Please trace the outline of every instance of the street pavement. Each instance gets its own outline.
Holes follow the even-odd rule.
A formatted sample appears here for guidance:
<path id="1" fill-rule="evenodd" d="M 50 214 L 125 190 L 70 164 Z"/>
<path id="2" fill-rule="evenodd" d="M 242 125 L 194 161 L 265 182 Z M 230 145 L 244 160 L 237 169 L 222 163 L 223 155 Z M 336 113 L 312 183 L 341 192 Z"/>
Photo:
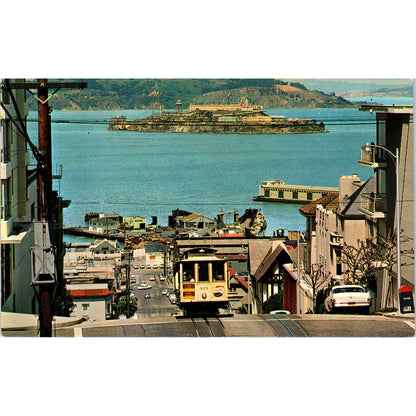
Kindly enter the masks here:
<path id="1" fill-rule="evenodd" d="M 172 316 L 156 316 L 154 311 L 150 317 L 136 317 L 128 319 L 120 319 L 101 322 L 85 322 L 69 327 L 59 327 L 54 329 L 54 336 L 59 337 L 198 337 L 202 336 L 243 337 L 382 337 L 414 337 L 415 331 L 414 319 L 407 319 L 386 316 L 372 315 L 368 316 L 354 315 L 295 315 L 285 316 L 283 324 L 269 315 L 239 315 L 217 318 L 208 318 L 206 322 L 202 321 L 198 322 L 189 318 L 178 319 Z M 36 330 L 3 330 L 1 334 L 5 337 L 37 337 Z"/>
<path id="2" fill-rule="evenodd" d="M 136 282 L 132 286 L 132 291 L 138 302 L 138 313 L 129 319 L 122 316 L 118 319 L 91 322 L 87 321 L 83 322 L 78 318 L 67 318 L 57 317 L 53 324 L 53 336 L 60 337 L 226 337 L 415 337 L 415 315 L 394 313 L 386 314 L 356 315 L 334 315 L 330 314 L 316 315 L 238 315 L 204 319 L 177 318 L 173 315 L 179 309 L 169 301 L 169 297 L 161 293 L 165 290 L 172 291 L 172 284 L 166 280 L 160 280 L 161 269 L 132 269 L 132 274 L 136 275 Z M 37 337 L 37 315 L 10 314 L 2 312 L 2 337 Z M 143 281 L 151 285 L 151 289 L 137 290 L 138 285 Z M 150 299 L 145 298 L 146 293 L 151 295 Z"/>

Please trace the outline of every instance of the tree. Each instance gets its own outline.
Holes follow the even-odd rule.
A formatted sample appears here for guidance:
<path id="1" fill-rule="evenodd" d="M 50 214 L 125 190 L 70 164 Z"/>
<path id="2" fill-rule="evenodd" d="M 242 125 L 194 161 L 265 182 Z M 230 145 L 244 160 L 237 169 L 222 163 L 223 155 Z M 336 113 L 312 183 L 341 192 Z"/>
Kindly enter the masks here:
<path id="1" fill-rule="evenodd" d="M 64 297 L 60 296 L 57 296 L 55 302 L 55 306 L 54 315 L 58 316 L 62 316 L 69 317 L 75 306 L 73 302 L 73 299 L 71 295 L 65 295 Z"/>
<path id="2" fill-rule="evenodd" d="M 273 310 L 282 310 L 283 308 L 283 292 L 279 290 L 279 293 L 273 295 L 266 301 L 262 304 L 262 312 L 266 314 Z"/>
<path id="3" fill-rule="evenodd" d="M 126 315 L 127 311 L 127 307 L 126 298 L 127 297 L 123 296 L 119 299 L 118 303 L 117 308 L 118 306 L 118 312 L 121 314 Z M 133 297 L 129 296 L 129 312 L 131 317 L 136 311 L 137 311 L 138 307 L 136 299 Z"/>
<path id="4" fill-rule="evenodd" d="M 369 287 L 373 290 L 375 289 L 375 281 L 376 271 L 380 266 L 380 259 L 381 255 L 380 250 L 380 246 L 374 243 L 373 240 L 368 238 L 365 241 L 357 240 L 357 246 L 343 245 L 341 253 L 341 261 L 346 267 L 344 268 L 345 282 L 348 284 L 358 284 Z"/>
<path id="5" fill-rule="evenodd" d="M 397 263 L 397 237 L 393 234 L 389 234 L 386 238 L 378 234 L 377 243 L 373 239 L 357 240 L 357 246 L 344 245 L 341 252 L 341 260 L 345 267 L 344 273 L 347 284 L 360 284 L 367 287 L 376 292 L 376 269 L 386 268 L 389 276 L 392 276 L 394 267 Z M 414 256 L 414 248 L 409 249 L 401 249 L 401 266 L 413 264 Z M 405 243 L 413 239 L 405 236 L 401 236 L 401 242 Z"/>
<path id="6" fill-rule="evenodd" d="M 311 270 L 310 274 L 303 273 L 302 279 L 305 284 L 311 289 L 313 301 L 313 313 L 317 313 L 318 309 L 317 301 L 318 293 L 326 289 L 329 284 L 331 280 L 331 276 L 330 273 L 325 273 L 324 268 L 322 264 L 313 264 Z"/>

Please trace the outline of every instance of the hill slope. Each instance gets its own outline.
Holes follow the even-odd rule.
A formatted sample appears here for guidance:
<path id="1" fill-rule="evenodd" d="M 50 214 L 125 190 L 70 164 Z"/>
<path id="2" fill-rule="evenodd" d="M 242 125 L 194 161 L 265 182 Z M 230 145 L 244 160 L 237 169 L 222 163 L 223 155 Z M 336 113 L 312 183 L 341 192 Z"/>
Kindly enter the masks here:
<path id="1" fill-rule="evenodd" d="M 191 104 L 237 104 L 247 100 L 252 104 L 262 105 L 266 108 L 288 108 L 351 107 L 357 105 L 333 94 L 326 94 L 322 92 L 308 90 L 305 86 L 296 82 L 289 82 L 273 79 L 87 79 L 88 88 L 84 90 L 61 90 L 49 100 L 53 109 L 91 110 L 163 108 L 174 108 L 177 100 L 181 100 L 185 109 Z M 36 109 L 36 104 L 33 100 L 29 100 L 30 109 Z"/>

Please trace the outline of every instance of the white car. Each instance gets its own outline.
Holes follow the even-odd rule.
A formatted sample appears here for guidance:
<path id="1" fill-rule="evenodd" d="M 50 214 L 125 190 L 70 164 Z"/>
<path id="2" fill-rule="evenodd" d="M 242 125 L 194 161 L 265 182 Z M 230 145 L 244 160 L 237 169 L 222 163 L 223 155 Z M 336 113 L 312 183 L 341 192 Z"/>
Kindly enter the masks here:
<path id="1" fill-rule="evenodd" d="M 290 311 L 284 310 L 272 310 L 274 311 L 270 311 L 269 314 L 273 315 L 277 314 L 281 314 L 290 315 L 291 314 Z"/>
<path id="2" fill-rule="evenodd" d="M 169 290 L 165 289 L 160 293 L 163 295 L 168 295 L 168 291 Z"/>
<path id="3" fill-rule="evenodd" d="M 155 276 L 152 276 L 148 279 L 151 281 L 155 281 Z"/>
<path id="4" fill-rule="evenodd" d="M 359 285 L 340 285 L 333 287 L 329 296 L 325 300 L 324 304 L 327 312 L 335 312 L 347 309 L 356 310 L 362 310 L 368 315 L 372 299 L 371 294 Z"/>
<path id="5" fill-rule="evenodd" d="M 152 286 L 145 283 L 140 283 L 142 284 L 138 285 L 137 289 L 139 290 L 150 289 Z"/>

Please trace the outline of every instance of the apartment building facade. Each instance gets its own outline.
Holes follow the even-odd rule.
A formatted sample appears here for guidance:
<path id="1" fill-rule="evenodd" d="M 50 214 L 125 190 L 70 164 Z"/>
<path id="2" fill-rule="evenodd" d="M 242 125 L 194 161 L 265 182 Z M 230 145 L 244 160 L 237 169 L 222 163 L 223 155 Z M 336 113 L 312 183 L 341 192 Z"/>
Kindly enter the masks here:
<path id="1" fill-rule="evenodd" d="M 378 238 L 393 240 L 400 234 L 401 258 L 400 265 L 401 277 L 400 282 L 397 281 L 398 271 L 398 263 L 394 266 L 392 275 L 388 274 L 386 268 L 380 271 L 377 284 L 381 289 L 380 298 L 380 307 L 397 307 L 398 289 L 398 284 L 409 286 L 414 293 L 414 157 L 413 138 L 414 134 L 413 115 L 413 106 L 404 106 L 398 107 L 390 106 L 372 108 L 376 114 L 377 130 L 377 143 L 364 144 L 361 149 L 361 158 L 359 164 L 373 169 L 376 183 L 376 191 L 363 199 L 361 208 L 368 218 L 376 222 Z M 398 215 L 397 207 L 399 211 L 400 225 L 398 232 Z"/>
<path id="2" fill-rule="evenodd" d="M 0 138 L 1 160 L 1 278 L 1 303 L 2 311 L 25 313 L 37 313 L 37 301 L 31 284 L 31 248 L 34 244 L 34 237 L 33 222 L 36 218 L 37 184 L 37 179 L 35 166 L 31 165 L 31 154 L 21 129 L 26 127 L 26 120 L 29 113 L 24 89 L 9 90 L 1 79 L 0 99 L 2 104 L 0 108 Z"/>

